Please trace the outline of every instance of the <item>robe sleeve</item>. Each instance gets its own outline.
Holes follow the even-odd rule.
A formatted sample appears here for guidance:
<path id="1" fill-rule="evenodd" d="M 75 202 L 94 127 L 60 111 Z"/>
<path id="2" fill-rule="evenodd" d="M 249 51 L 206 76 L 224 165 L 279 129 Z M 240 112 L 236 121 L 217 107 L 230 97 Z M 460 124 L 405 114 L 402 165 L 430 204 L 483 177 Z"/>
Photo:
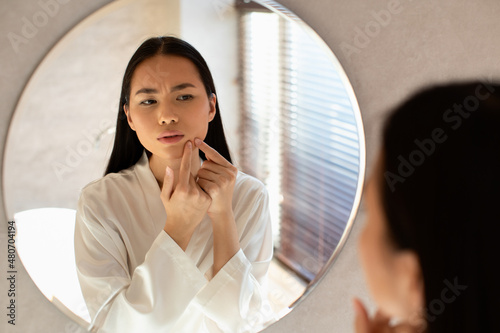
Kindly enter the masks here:
<path id="1" fill-rule="evenodd" d="M 274 315 L 271 311 L 266 298 L 266 277 L 273 253 L 272 235 L 267 193 L 264 189 L 243 206 L 246 208 L 235 217 L 240 220 L 248 220 L 247 227 L 240 236 L 240 242 L 241 248 L 196 296 L 194 304 L 201 307 L 206 316 L 218 324 L 224 332 L 257 332 L 274 320 Z"/>
<path id="2" fill-rule="evenodd" d="M 79 281 L 92 320 L 91 330 L 101 332 L 195 332 L 184 327 L 195 327 L 204 332 L 256 332 L 259 322 L 268 317 L 262 310 L 265 306 L 265 292 L 262 287 L 272 255 L 272 239 L 267 197 L 267 193 L 263 193 L 248 202 L 250 206 L 238 214 L 240 218 L 249 219 L 240 233 L 241 248 L 214 277 L 205 276 L 183 250 L 163 230 L 155 239 L 142 264 L 136 267 L 133 273 L 129 273 L 127 251 L 119 230 L 103 222 L 103 211 L 95 212 L 82 194 L 77 211 L 75 231 L 75 250 Z M 203 322 L 193 325 L 192 319 Z"/>

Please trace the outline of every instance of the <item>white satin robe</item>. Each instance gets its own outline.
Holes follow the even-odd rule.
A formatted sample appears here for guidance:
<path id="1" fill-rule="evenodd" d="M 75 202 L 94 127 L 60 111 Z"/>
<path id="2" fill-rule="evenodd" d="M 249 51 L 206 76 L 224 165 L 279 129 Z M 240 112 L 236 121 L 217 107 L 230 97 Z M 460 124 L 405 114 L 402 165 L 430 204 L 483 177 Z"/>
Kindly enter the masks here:
<path id="1" fill-rule="evenodd" d="M 89 184 L 82 190 L 77 209 L 75 233 L 75 250 L 79 281 L 92 321 L 91 326 L 94 331 L 127 333 L 172 332 L 254 332 L 260 330 L 262 321 L 273 320 L 265 305 L 265 278 L 273 253 L 270 215 L 268 208 L 268 194 L 263 184 L 251 176 L 238 172 L 234 190 L 233 207 L 241 248 L 216 275 L 212 278 L 213 252 L 213 242 L 211 222 L 207 215 L 195 231 L 185 251 L 180 248 L 163 229 L 166 219 L 166 214 L 160 198 L 160 189 L 150 169 L 146 153 L 136 164 L 128 169 L 115 174 L 110 174 Z"/>

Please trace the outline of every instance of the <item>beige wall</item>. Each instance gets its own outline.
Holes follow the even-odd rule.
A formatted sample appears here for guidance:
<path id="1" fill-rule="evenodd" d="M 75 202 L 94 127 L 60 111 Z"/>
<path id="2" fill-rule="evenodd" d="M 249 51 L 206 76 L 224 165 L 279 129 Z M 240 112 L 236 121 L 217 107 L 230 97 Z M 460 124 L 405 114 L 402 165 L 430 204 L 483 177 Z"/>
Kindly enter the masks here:
<path id="1" fill-rule="evenodd" d="M 289 8 L 315 29 L 337 55 L 352 83 L 363 115 L 366 132 L 368 170 L 371 166 L 378 146 L 378 132 L 386 110 L 417 88 L 427 84 L 458 79 L 494 79 L 500 77 L 500 20 L 500 2 L 493 0 L 469 1 L 457 0 L 421 1 L 401 0 L 335 0 L 281 0 L 280 3 Z M 6 137 L 9 121 L 18 99 L 32 72 L 50 48 L 74 25 L 108 1 L 104 0 L 59 0 L 58 11 L 41 23 L 19 47 L 19 52 L 15 52 L 7 36 L 10 31 L 19 35 L 26 20 L 31 22 L 42 9 L 38 0 L 2 1 L 0 5 L 0 58 L 1 66 L 0 141 Z M 364 219 L 360 213 L 344 249 L 335 263 L 318 286 L 290 314 L 265 332 L 352 332 L 351 296 L 359 295 L 368 300 L 356 255 L 356 238 Z M 3 309 L 0 332 L 77 332 L 76 327 L 60 313 L 39 293 L 17 260 L 18 272 L 16 286 L 18 293 L 16 326 L 7 325 Z M 5 310 L 7 285 L 4 276 L 7 270 L 6 228 L 3 220 L 0 235 L 1 247 L 0 251 L 1 283 L 0 307 Z M 206 0 L 221 4 L 225 0 Z M 42 4 L 57 1 L 41 0 Z M 0 149 L 3 154 L 3 144 Z"/>

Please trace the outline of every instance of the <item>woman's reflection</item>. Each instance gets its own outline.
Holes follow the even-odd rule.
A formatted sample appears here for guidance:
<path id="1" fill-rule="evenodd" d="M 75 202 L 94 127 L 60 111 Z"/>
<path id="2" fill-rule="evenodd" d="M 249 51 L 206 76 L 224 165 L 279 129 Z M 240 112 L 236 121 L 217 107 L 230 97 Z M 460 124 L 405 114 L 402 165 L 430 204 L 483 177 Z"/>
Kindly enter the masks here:
<path id="1" fill-rule="evenodd" d="M 106 332 L 251 332 L 259 330 L 271 317 L 265 310 L 265 292 L 263 287 L 273 250 L 267 190 L 260 181 L 240 172 L 232 165 L 223 130 L 213 79 L 204 58 L 189 44 L 175 37 L 159 37 L 147 40 L 138 48 L 128 64 L 123 80 L 114 146 L 105 176 L 85 187 L 81 194 L 76 215 L 75 248 L 79 282 L 92 319 L 91 327 Z"/>

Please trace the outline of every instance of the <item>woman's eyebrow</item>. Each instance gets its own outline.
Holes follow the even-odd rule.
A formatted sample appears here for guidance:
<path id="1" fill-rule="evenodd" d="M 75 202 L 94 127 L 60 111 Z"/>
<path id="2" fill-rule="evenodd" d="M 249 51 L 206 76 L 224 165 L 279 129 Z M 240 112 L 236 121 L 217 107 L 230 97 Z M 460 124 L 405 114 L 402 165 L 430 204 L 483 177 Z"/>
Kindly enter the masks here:
<path id="1" fill-rule="evenodd" d="M 158 93 L 158 91 L 156 89 L 152 88 L 141 88 L 143 89 L 140 89 L 134 94 L 137 95 L 142 93 L 147 94 L 151 94 Z"/>
<path id="2" fill-rule="evenodd" d="M 175 86 L 170 89 L 170 92 L 174 92 L 177 91 L 182 90 L 189 87 L 196 88 L 196 86 L 190 83 L 183 83 Z"/>
<path id="3" fill-rule="evenodd" d="M 171 88 L 170 91 L 171 93 L 177 91 L 182 90 L 190 87 L 195 88 L 197 87 L 193 84 L 189 83 L 181 83 L 183 84 L 179 84 Z M 135 95 L 142 94 L 154 94 L 158 93 L 158 90 L 153 88 L 140 88 L 135 94 Z"/>

